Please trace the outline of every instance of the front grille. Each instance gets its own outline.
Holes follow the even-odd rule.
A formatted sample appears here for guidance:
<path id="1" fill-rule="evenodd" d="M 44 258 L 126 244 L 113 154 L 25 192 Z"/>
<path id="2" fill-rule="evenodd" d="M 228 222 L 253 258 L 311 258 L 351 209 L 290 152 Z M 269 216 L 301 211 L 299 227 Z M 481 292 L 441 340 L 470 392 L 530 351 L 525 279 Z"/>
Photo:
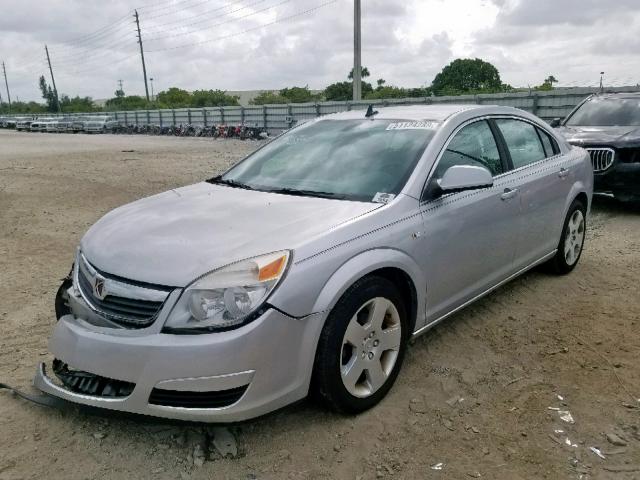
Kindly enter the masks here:
<path id="1" fill-rule="evenodd" d="M 219 391 L 200 392 L 167 390 L 155 388 L 153 389 L 149 398 L 149 403 L 154 405 L 174 407 L 190 408 L 194 409 L 199 408 L 220 408 L 227 407 L 234 404 L 240 399 L 247 389 L 248 385 L 245 386 Z"/>
<path id="2" fill-rule="evenodd" d="M 69 369 L 68 365 L 55 358 L 52 365 L 53 371 L 57 377 L 67 389 L 75 393 L 100 397 L 126 397 L 130 395 L 135 387 L 134 383 L 118 380 L 108 378 L 86 372 Z"/>
<path id="3" fill-rule="evenodd" d="M 608 148 L 587 148 L 588 153 L 589 152 L 593 169 L 595 173 L 603 172 L 611 167 L 613 164 L 615 156 L 615 150 Z"/>
<path id="4" fill-rule="evenodd" d="M 120 279 L 98 271 L 93 267 L 82 257 L 78 260 L 85 263 L 78 268 L 77 279 L 77 285 L 82 295 L 87 302 L 95 311 L 109 320 L 123 327 L 133 329 L 146 328 L 154 322 L 163 304 L 171 289 L 164 287 L 155 287 L 151 288 L 147 285 L 132 281 Z M 108 293 L 103 299 L 96 295 L 94 285 L 95 279 L 99 276 L 104 282 L 104 288 L 108 291 L 116 286 L 119 292 L 131 293 L 132 298 Z M 157 300 L 146 300 L 139 298 L 135 298 L 134 290 L 151 293 Z"/>

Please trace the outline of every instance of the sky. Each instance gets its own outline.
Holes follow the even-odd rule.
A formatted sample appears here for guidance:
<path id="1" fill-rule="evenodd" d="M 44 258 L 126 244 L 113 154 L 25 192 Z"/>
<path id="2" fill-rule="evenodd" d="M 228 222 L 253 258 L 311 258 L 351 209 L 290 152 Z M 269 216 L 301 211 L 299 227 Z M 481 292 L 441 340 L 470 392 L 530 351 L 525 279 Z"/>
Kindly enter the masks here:
<path id="1" fill-rule="evenodd" d="M 0 60 L 5 62 L 12 100 L 41 100 L 37 82 L 40 74 L 50 80 L 43 46 L 48 45 L 58 91 L 62 94 L 88 96 L 99 100 L 112 97 L 120 79 L 127 95 L 144 94 L 143 75 L 132 12 L 138 9 L 148 74 L 156 92 L 174 86 L 186 89 L 259 90 L 308 85 L 311 89 L 321 89 L 332 83 L 345 80 L 353 64 L 353 0 L 2 0 L 3 11 L 0 17 Z M 371 72 L 373 84 L 380 77 L 390 85 L 406 87 L 428 86 L 443 67 L 457 58 L 481 58 L 496 65 L 504 82 L 519 87 L 540 85 L 548 75 L 554 75 L 562 86 L 596 86 L 604 70 L 606 86 L 634 85 L 640 82 L 640 0 L 438 0 L 362 0 L 362 62 Z M 0 87 L 1 95 L 6 102 L 6 90 Z"/>

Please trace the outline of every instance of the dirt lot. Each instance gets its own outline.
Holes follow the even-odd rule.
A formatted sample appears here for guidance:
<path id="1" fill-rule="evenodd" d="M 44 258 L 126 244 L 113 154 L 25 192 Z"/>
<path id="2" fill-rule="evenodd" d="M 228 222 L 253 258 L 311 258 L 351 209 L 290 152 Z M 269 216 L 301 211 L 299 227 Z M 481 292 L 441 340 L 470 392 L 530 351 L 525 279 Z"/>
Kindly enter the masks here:
<path id="1" fill-rule="evenodd" d="M 355 418 L 330 414 L 308 401 L 260 419 L 232 427 L 240 449 L 238 459 L 220 458 L 211 444 L 211 430 L 201 425 L 176 425 L 109 414 L 99 416 L 71 409 L 61 411 L 39 407 L 0 391 L 0 479 L 36 478 L 301 479 L 337 478 L 346 479 L 403 478 L 454 479 L 477 478 L 502 479 L 640 479 L 640 212 L 605 198 L 596 200 L 583 259 L 573 275 L 559 278 L 535 271 L 509 284 L 415 341 L 395 388 L 380 406 Z M 70 269 L 74 250 L 85 229 L 110 209 L 135 199 L 211 176 L 256 147 L 256 143 L 205 139 L 37 134 L 0 131 L 0 381 L 29 390 L 36 363 L 48 358 L 45 342 L 54 324 L 53 299 L 60 280 Z M 560 412 L 549 407 L 570 411 L 575 423 L 562 421 Z M 193 450 L 207 454 L 205 465 L 194 459 Z M 599 458 L 589 447 L 598 447 L 606 459 Z"/>

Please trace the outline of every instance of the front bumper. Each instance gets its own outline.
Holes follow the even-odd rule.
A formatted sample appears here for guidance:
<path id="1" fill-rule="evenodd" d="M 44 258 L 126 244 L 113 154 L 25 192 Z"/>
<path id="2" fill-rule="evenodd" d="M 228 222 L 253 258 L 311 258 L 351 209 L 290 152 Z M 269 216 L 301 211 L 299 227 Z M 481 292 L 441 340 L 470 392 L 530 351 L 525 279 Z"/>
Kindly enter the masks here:
<path id="1" fill-rule="evenodd" d="M 74 403 L 120 411 L 183 420 L 214 422 L 236 422 L 259 416 L 304 398 L 308 391 L 317 341 L 323 324 L 323 314 L 315 314 L 299 319 L 290 317 L 274 309 L 270 309 L 254 322 L 232 331 L 198 335 L 175 335 L 159 333 L 123 336 L 105 333 L 103 329 L 94 330 L 72 315 L 63 316 L 56 325 L 48 347 L 56 357 L 74 368 L 110 379 L 134 383 L 135 387 L 129 396 L 115 398 L 82 394 L 69 390 L 47 375 L 43 365 L 39 366 L 33 384 L 44 392 Z M 189 408 L 150 404 L 149 399 L 152 391 L 163 390 L 186 392 L 214 392 L 237 388 L 247 386 L 240 399 L 231 405 L 219 408 Z"/>
<path id="2" fill-rule="evenodd" d="M 604 172 L 594 174 L 594 191 L 601 193 L 611 193 L 619 196 L 640 197 L 640 163 L 627 163 L 617 162 L 611 168 Z"/>

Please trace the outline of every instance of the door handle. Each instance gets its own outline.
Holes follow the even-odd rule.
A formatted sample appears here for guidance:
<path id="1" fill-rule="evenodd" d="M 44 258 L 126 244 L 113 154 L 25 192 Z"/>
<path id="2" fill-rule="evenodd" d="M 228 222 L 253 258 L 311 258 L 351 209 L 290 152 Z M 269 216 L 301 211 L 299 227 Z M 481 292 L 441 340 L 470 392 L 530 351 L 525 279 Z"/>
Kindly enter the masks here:
<path id="1" fill-rule="evenodd" d="M 562 167 L 558 173 L 558 176 L 561 178 L 566 178 L 569 174 L 570 173 L 569 169 Z"/>
<path id="2" fill-rule="evenodd" d="M 503 201 L 507 201 L 512 199 L 516 197 L 518 193 L 518 189 L 515 189 L 505 188 L 504 192 L 501 194 L 501 198 Z"/>

